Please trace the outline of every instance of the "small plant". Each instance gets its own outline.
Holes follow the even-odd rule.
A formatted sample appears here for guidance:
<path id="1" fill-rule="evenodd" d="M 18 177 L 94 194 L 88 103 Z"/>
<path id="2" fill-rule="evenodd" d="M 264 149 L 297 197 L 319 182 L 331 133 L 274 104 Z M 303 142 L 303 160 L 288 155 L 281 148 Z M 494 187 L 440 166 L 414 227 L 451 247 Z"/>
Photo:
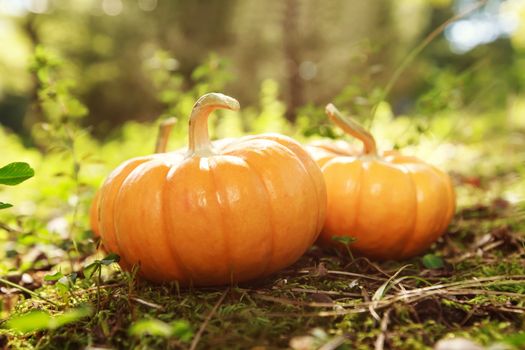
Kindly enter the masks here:
<path id="1" fill-rule="evenodd" d="M 21 183 L 34 176 L 34 171 L 29 164 L 22 162 L 14 162 L 0 168 L 0 184 L 3 185 L 13 186 Z M 13 205 L 9 203 L 0 202 L 0 209 L 6 209 L 12 207 Z"/>
<path id="2" fill-rule="evenodd" d="M 88 265 L 84 268 L 84 277 L 89 280 L 94 278 L 96 283 L 97 289 L 97 313 L 100 309 L 100 286 L 102 282 L 102 269 L 104 266 L 108 266 L 114 263 L 118 263 L 120 259 L 119 255 L 112 253 L 100 260 L 96 260 L 92 263 Z"/>
<path id="3" fill-rule="evenodd" d="M 354 237 L 348 236 L 335 236 L 331 237 L 332 242 L 333 241 L 342 244 L 345 248 L 351 260 L 354 260 L 354 257 L 350 247 L 351 244 L 357 241 L 358 240 Z"/>

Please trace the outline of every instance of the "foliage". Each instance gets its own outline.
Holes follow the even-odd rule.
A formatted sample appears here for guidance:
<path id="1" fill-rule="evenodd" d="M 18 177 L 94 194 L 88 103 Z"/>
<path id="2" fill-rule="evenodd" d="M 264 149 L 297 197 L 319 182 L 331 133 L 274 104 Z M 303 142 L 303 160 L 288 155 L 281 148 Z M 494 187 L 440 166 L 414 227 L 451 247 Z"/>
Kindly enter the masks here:
<path id="1" fill-rule="evenodd" d="M 20 315 L 10 318 L 7 322 L 7 327 L 12 330 L 24 334 L 44 330 L 53 330 L 78 321 L 83 318 L 90 316 L 92 312 L 90 307 L 86 306 L 84 307 L 70 310 L 58 315 L 52 315 L 45 311 L 32 311 L 28 313 Z"/>
<path id="2" fill-rule="evenodd" d="M 180 36 L 180 25 L 192 26 L 197 36 L 206 37 L 210 29 L 192 18 L 182 19 L 165 37 L 135 28 L 169 28 L 175 6 L 201 7 L 180 2 L 163 2 L 163 12 L 150 15 L 130 9 L 125 20 L 111 21 L 104 15 L 84 21 L 72 15 L 78 2 L 65 2 L 56 11 L 36 19 L 54 51 L 39 45 L 33 54 L 31 72 L 15 76 L 36 82 L 24 127 L 0 127 L 0 147 L 6 167 L 0 168 L 0 184 L 13 184 L 34 174 L 26 164 L 31 164 L 37 175 L 22 186 L 0 188 L 2 199 L 17 205 L 0 213 L 0 250 L 1 316 L 0 343 L 7 348 L 77 349 L 86 347 L 145 348 L 243 348 L 254 347 L 306 349 L 322 347 L 344 349 L 394 348 L 429 349 L 442 337 L 468 337 L 486 346 L 501 342 L 517 349 L 523 345 L 524 294 L 525 171 L 524 160 L 523 46 L 516 35 L 460 55 L 447 51 L 445 39 L 436 40 L 409 66 L 386 100 L 384 86 L 411 45 L 409 40 L 390 48 L 389 25 L 373 26 L 377 40 L 367 40 L 357 35 L 350 52 L 326 43 L 311 44 L 311 54 L 319 59 L 318 76 L 305 84 L 304 105 L 296 107 L 296 122 L 288 121 L 289 73 L 279 76 L 260 73 L 279 71 L 280 64 L 269 60 L 264 69 L 256 65 L 267 57 L 251 47 L 257 44 L 250 35 L 274 40 L 274 33 L 256 17 L 263 14 L 257 2 L 243 2 L 245 14 L 237 16 L 244 33 L 233 46 L 248 47 L 242 59 L 215 54 L 186 42 L 180 50 L 173 49 L 171 38 Z M 296 265 L 264 280 L 221 289 L 184 289 L 175 284 L 154 285 L 118 269 L 116 255 L 101 253 L 88 225 L 88 209 L 95 191 L 109 171 L 125 159 L 153 152 L 158 123 L 172 115 L 178 119 L 168 149 L 185 147 L 188 115 L 196 96 L 211 90 L 238 91 L 243 105 L 241 113 L 221 113 L 211 121 L 210 131 L 215 138 L 232 137 L 259 132 L 283 132 L 305 142 L 322 137 L 345 138 L 327 124 L 322 105 L 332 100 L 369 126 L 378 139 L 380 149 L 398 148 L 448 169 L 456 184 L 458 211 L 445 236 L 422 256 L 403 262 L 374 262 L 352 255 L 352 239 L 339 240 L 349 251 L 332 251 L 314 246 Z M 304 37 L 316 39 L 307 29 L 318 26 L 333 32 L 341 23 L 333 20 L 341 10 L 333 3 L 315 9 L 312 21 L 305 21 Z M 434 0 L 421 8 L 431 8 L 430 22 L 438 21 L 451 11 Z M 155 36 L 155 44 L 142 46 L 145 35 Z M 359 61 L 341 71 L 340 61 Z M 114 120 L 128 120 L 131 115 L 140 120 L 111 125 Z M 16 89 L 30 89 L 30 83 L 16 82 Z M 54 22 L 73 30 L 53 31 Z M 297 16 L 309 19 L 307 10 Z M 332 50 L 326 56 L 319 47 Z M 33 16 L 26 27 L 34 28 Z"/>
<path id="3" fill-rule="evenodd" d="M 13 186 L 19 184 L 24 181 L 34 176 L 34 170 L 27 163 L 21 162 L 14 162 L 0 168 L 0 185 L 6 185 Z M 0 202 L 0 209 L 6 209 L 12 207 L 12 204 L 8 203 Z"/>

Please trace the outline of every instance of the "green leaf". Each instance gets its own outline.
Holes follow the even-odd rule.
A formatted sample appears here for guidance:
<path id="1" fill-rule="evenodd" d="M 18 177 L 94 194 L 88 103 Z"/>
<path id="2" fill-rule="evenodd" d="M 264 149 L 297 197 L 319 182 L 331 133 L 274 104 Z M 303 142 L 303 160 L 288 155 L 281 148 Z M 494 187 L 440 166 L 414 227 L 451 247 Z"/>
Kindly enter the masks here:
<path id="1" fill-rule="evenodd" d="M 506 336 L 502 339 L 501 340 L 502 342 L 513 346 L 517 348 L 520 348 L 525 347 L 525 332 L 521 332 L 519 333 L 518 333 Z"/>
<path id="2" fill-rule="evenodd" d="M 190 342 L 194 334 L 190 324 L 184 320 L 178 320 L 168 323 L 155 319 L 142 319 L 131 325 L 128 332 L 130 335 L 140 337 L 148 335 L 167 338 L 170 337 L 174 337 L 179 339 L 183 342 Z"/>
<path id="3" fill-rule="evenodd" d="M 85 278 L 89 279 L 92 278 L 96 271 L 101 268 L 101 265 L 99 260 L 96 260 L 96 261 L 86 266 L 83 271 Z"/>
<path id="4" fill-rule="evenodd" d="M 27 163 L 21 162 L 15 162 L 7 165 L 1 168 L 0 169 L 0 184 L 7 185 L 16 185 L 34 176 L 34 170 Z"/>
<path id="5" fill-rule="evenodd" d="M 373 301 L 377 301 L 381 300 L 386 293 L 392 286 L 392 281 L 406 268 L 412 265 L 408 264 L 401 267 L 385 282 L 377 289 L 372 298 Z"/>
<path id="6" fill-rule="evenodd" d="M 0 210 L 2 209 L 6 209 L 12 207 L 13 205 L 9 203 L 0 202 Z"/>
<path id="7" fill-rule="evenodd" d="M 140 336 L 148 335 L 164 337 L 168 337 L 172 336 L 173 332 L 173 327 L 170 325 L 162 321 L 154 319 L 144 319 L 138 321 L 131 325 L 129 329 L 129 334 L 135 336 L 142 337 Z"/>
<path id="8" fill-rule="evenodd" d="M 91 307 L 87 306 L 69 310 L 59 315 L 54 316 L 49 314 L 48 312 L 39 310 L 30 312 L 22 315 L 15 316 L 9 319 L 6 324 L 8 328 L 16 331 L 20 333 L 28 333 L 47 329 L 52 330 L 77 321 L 83 318 L 91 315 L 92 311 Z"/>
<path id="9" fill-rule="evenodd" d="M 103 265 L 107 265 L 106 266 L 120 261 L 120 256 L 114 253 L 110 253 L 110 254 L 100 261 Z"/>
<path id="10" fill-rule="evenodd" d="M 64 276 L 60 271 L 58 271 L 53 274 L 48 274 L 44 276 L 44 281 L 57 281 Z"/>
<path id="11" fill-rule="evenodd" d="M 51 321 L 51 316 L 46 312 L 38 310 L 39 311 L 32 311 L 28 313 L 21 315 L 13 317 L 8 320 L 6 324 L 8 328 L 16 331 L 22 333 L 27 333 L 45 329 L 49 328 Z"/>
<path id="12" fill-rule="evenodd" d="M 422 262 L 425 267 L 429 269 L 439 269 L 444 267 L 444 262 L 442 258 L 434 254 L 429 253 L 431 254 L 427 254 L 422 258 Z"/>
<path id="13" fill-rule="evenodd" d="M 333 236 L 331 239 L 334 241 L 341 243 L 348 246 L 358 240 L 357 239 L 357 238 L 349 236 Z"/>
<path id="14" fill-rule="evenodd" d="M 194 335 L 193 331 L 190 324 L 187 321 L 183 320 L 180 320 L 172 322 L 173 336 L 179 339 L 183 342 L 190 342 L 192 339 Z"/>
<path id="15" fill-rule="evenodd" d="M 89 306 L 84 306 L 78 308 L 69 310 L 62 314 L 52 317 L 51 324 L 51 329 L 55 329 L 64 326 L 64 325 L 76 322 L 81 319 L 90 316 L 92 313 L 92 308 Z"/>

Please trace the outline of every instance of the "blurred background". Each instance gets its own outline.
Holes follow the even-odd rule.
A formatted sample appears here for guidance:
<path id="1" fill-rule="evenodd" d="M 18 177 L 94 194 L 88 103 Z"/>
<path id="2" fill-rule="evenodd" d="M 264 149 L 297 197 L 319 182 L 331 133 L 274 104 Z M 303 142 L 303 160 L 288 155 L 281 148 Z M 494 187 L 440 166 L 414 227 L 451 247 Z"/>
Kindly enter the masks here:
<path id="1" fill-rule="evenodd" d="M 240 99 L 241 113 L 221 113 L 210 121 L 213 138 L 269 131 L 287 133 L 305 142 L 311 138 L 343 136 L 327 122 L 322 109 L 330 101 L 372 129 L 382 149 L 403 148 L 456 174 L 456 179 L 484 189 L 476 195 L 460 197 L 473 202 L 500 196 L 514 202 L 523 200 L 525 192 L 525 120 L 525 0 L 333 0 L 329 1 L 311 0 L 0 0 L 0 153 L 2 164 L 13 161 L 28 161 L 38 172 L 34 180 L 15 189 L 2 189 L 3 199 L 19 203 L 11 212 L 28 215 L 50 207 L 58 212 L 46 213 L 50 218 L 61 216 L 80 201 L 87 207 L 95 189 L 112 168 L 129 157 L 153 152 L 158 121 L 174 115 L 179 121 L 172 135 L 170 149 L 186 144 L 186 119 L 196 98 L 209 91 L 220 91 Z M 40 202 L 54 199 L 52 206 L 39 207 Z M 506 178 L 493 186 L 493 176 Z"/>
<path id="2" fill-rule="evenodd" d="M 279 86 L 278 96 L 285 104 L 285 115 L 288 120 L 295 120 L 300 107 L 310 103 L 322 105 L 337 98 L 347 107 L 366 106 L 375 90 L 383 89 L 405 57 L 432 32 L 447 20 L 478 7 L 463 17 L 449 24 L 405 70 L 390 92 L 388 100 L 396 113 L 432 113 L 433 109 L 472 107 L 481 110 L 506 106 L 512 98 L 522 94 L 525 84 L 525 0 L 490 0 L 483 2 L 467 0 L 331 0 L 271 0 L 262 2 L 254 0 L 176 0 L 0 0 L 0 115 L 2 124 L 19 133 L 26 131 L 41 117 L 30 108 L 38 86 L 27 66 L 36 46 L 42 45 L 59 54 L 66 62 L 67 76 L 75 81 L 75 92 L 90 112 L 83 123 L 92 125 L 94 134 L 101 135 L 128 120 L 155 120 L 162 112 L 163 108 L 155 82 L 154 71 L 162 69 L 177 77 L 172 93 L 188 90 L 197 83 L 212 76 L 210 86 L 237 97 L 244 106 L 257 105 L 262 83 L 270 79 Z"/>

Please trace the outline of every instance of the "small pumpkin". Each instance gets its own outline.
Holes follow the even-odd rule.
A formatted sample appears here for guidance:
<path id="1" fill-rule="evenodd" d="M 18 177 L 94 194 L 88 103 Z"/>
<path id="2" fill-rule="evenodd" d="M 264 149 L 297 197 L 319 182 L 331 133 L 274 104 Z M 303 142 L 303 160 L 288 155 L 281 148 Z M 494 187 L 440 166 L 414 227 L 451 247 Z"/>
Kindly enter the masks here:
<path id="1" fill-rule="evenodd" d="M 239 110 L 239 103 L 234 99 L 219 93 L 210 93 L 201 97 L 194 106 L 189 121 L 189 148 L 185 150 L 134 158 L 123 163 L 111 173 L 101 188 L 92 216 L 105 248 L 120 255 L 123 267 L 139 265 L 141 276 L 157 282 L 175 280 L 185 285 L 207 286 L 234 283 L 266 276 L 295 262 L 316 240 L 324 222 L 326 206 L 326 190 L 320 169 L 300 144 L 288 137 L 277 134 L 255 135 L 213 144 L 209 140 L 207 121 L 209 114 L 216 109 Z"/>
<path id="2" fill-rule="evenodd" d="M 361 153 L 350 148 L 346 150 L 340 147 L 337 151 L 322 157 L 312 156 L 317 158 L 322 170 L 327 188 L 327 214 L 320 240 L 323 244 L 339 246 L 334 237 L 352 237 L 356 239 L 350 246 L 352 250 L 364 256 L 380 260 L 395 259 L 400 260 L 416 255 L 424 251 L 443 234 L 453 217 L 455 209 L 455 195 L 450 177 L 443 171 L 415 157 L 405 156 L 395 150 L 378 154 L 374 137 L 355 121 L 345 117 L 330 103 L 326 108 L 327 114 L 332 121 L 346 132 L 362 141 L 365 147 Z"/>
<path id="3" fill-rule="evenodd" d="M 155 153 L 166 153 L 167 145 L 169 140 L 169 136 L 173 127 L 177 123 L 177 119 L 173 117 L 165 119 L 161 124 L 160 122 L 157 138 L 154 149 Z M 100 189 L 95 192 L 89 210 L 89 221 L 92 232 L 95 237 L 100 237 L 99 223 L 99 209 Z M 99 247 L 105 250 L 103 244 Z"/>
<path id="4" fill-rule="evenodd" d="M 362 152 L 352 145 L 345 141 L 341 140 L 317 140 L 312 142 L 305 146 L 306 149 L 321 168 L 326 162 L 337 156 L 354 156 L 358 155 Z"/>

